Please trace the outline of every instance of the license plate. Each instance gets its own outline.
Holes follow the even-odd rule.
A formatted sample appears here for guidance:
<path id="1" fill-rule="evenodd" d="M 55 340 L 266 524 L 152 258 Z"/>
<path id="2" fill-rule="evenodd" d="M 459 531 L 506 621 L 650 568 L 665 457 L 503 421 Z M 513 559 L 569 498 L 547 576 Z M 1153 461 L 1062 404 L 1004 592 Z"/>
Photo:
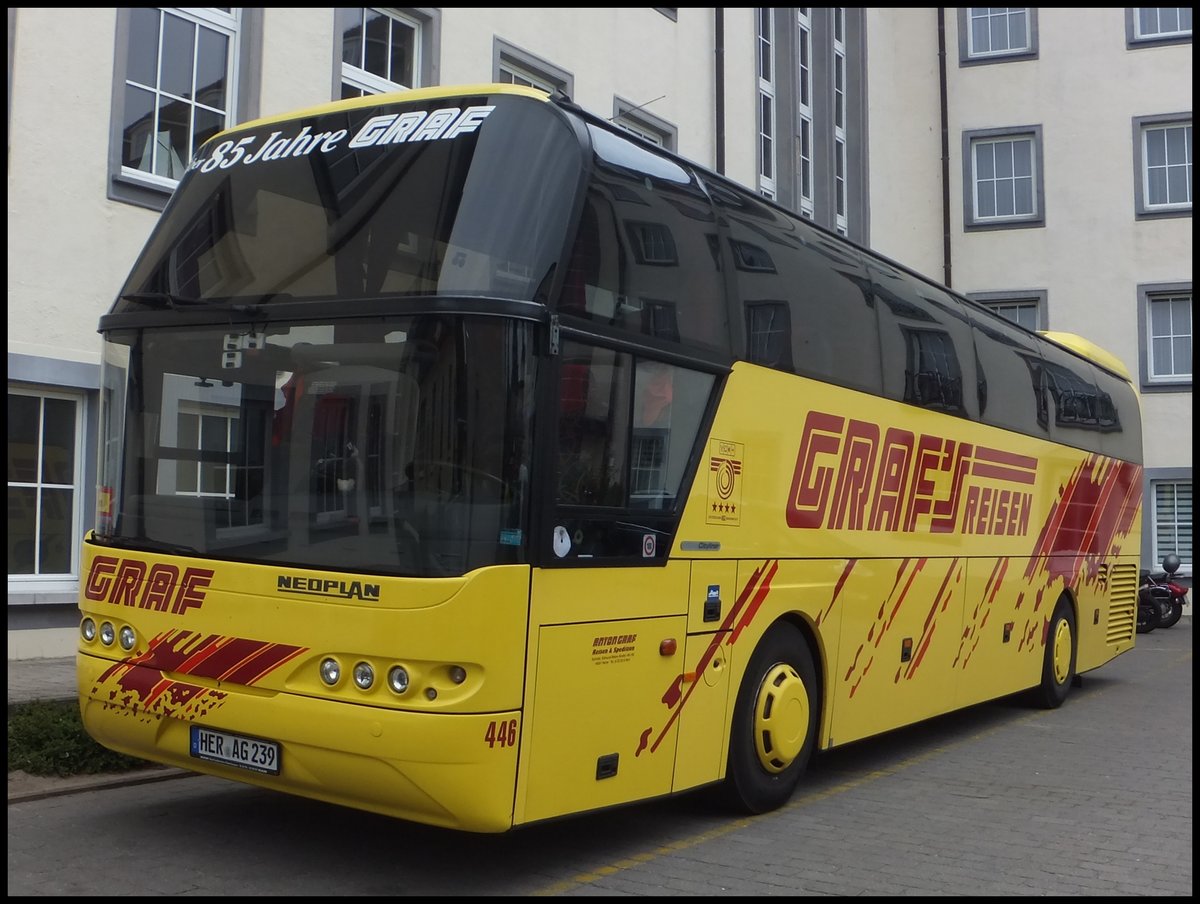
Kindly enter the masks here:
<path id="1" fill-rule="evenodd" d="M 192 757 L 234 766 L 262 773 L 276 775 L 280 773 L 280 745 L 276 742 L 233 734 L 193 725 L 190 734 L 190 752 Z"/>

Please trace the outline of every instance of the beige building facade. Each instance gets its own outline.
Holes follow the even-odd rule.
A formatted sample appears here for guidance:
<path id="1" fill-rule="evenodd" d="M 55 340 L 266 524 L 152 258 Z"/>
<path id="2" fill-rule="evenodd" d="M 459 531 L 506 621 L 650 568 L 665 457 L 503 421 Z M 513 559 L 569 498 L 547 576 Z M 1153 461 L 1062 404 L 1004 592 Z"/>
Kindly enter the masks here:
<path id="1" fill-rule="evenodd" d="M 504 81 L 562 91 L 586 109 L 755 189 L 782 205 L 988 304 L 1029 327 L 1080 333 L 1122 360 L 1142 393 L 1145 432 L 1144 565 L 1174 550 L 1191 566 L 1192 51 L 1190 9 L 517 8 L 103 9 L 9 8 L 8 146 L 9 657 L 68 656 L 74 647 L 80 537 L 94 522 L 100 316 L 108 309 L 195 146 L 224 126 L 365 92 Z"/>

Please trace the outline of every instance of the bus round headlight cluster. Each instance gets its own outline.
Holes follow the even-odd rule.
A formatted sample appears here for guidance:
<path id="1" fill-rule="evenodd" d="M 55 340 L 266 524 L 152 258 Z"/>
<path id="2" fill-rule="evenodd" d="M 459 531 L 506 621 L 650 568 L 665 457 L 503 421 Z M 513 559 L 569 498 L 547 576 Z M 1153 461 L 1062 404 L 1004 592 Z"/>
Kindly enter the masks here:
<path id="1" fill-rule="evenodd" d="M 113 644 L 115 637 L 115 630 L 112 623 L 105 621 L 100 628 L 100 639 L 102 644 L 109 647 Z"/>
<path id="2" fill-rule="evenodd" d="M 81 626 L 81 635 L 85 641 L 91 642 L 95 639 L 97 632 L 96 624 L 92 618 L 88 617 L 83 619 Z"/>
<path id="3" fill-rule="evenodd" d="M 354 668 L 353 675 L 355 684 L 362 690 L 366 690 L 370 689 L 374 682 L 374 671 L 371 665 L 365 662 L 358 662 Z"/>
<path id="4" fill-rule="evenodd" d="M 341 675 L 340 666 L 336 659 L 330 658 L 326 658 L 321 663 L 319 668 L 321 680 L 330 687 L 334 686 L 339 682 Z"/>
<path id="5" fill-rule="evenodd" d="M 121 648 L 127 652 L 132 651 L 136 643 L 136 635 L 132 627 L 126 625 L 121 627 L 118 637 Z"/>
<path id="6" fill-rule="evenodd" d="M 404 667 L 398 665 L 393 667 L 389 670 L 388 677 L 388 684 L 391 690 L 397 694 L 404 694 L 407 690 L 409 686 L 409 675 L 407 671 Z"/>

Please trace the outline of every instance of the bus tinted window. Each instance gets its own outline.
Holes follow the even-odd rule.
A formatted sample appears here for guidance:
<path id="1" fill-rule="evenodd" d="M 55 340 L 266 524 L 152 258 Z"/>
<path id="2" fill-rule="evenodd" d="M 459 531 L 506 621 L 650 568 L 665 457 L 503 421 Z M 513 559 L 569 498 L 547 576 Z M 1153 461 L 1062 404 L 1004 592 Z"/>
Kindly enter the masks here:
<path id="1" fill-rule="evenodd" d="M 1143 461 L 1140 406 L 1134 389 L 1128 382 L 1097 366 L 1091 365 L 1092 375 L 1106 407 L 1111 405 L 1112 423 L 1101 433 L 1099 450 L 1105 454 L 1122 460 L 1136 462 Z"/>
<path id="2" fill-rule="evenodd" d="M 1042 362 L 1037 338 L 1006 320 L 982 310 L 967 306 L 974 331 L 974 342 L 977 356 L 979 397 L 981 418 L 985 423 L 1048 439 L 1049 431 L 1044 412 L 1046 407 L 1042 373 Z"/>
<path id="3" fill-rule="evenodd" d="M 1050 342 L 1042 345 L 1043 370 L 1048 406 L 1046 413 L 1051 435 L 1055 441 L 1085 449 L 1101 450 L 1100 434 L 1120 430 L 1118 415 L 1110 393 L 1100 389 L 1096 382 L 1097 369 L 1086 361 Z"/>
<path id="4" fill-rule="evenodd" d="M 830 238 L 813 227 L 747 195 L 718 183 L 709 187 L 727 235 L 727 253 L 742 314 L 745 337 L 736 354 L 752 362 L 860 390 L 878 393 L 880 386 L 877 326 L 868 291 L 868 279 L 859 254 L 853 247 Z"/>
<path id="5" fill-rule="evenodd" d="M 880 259 L 872 259 L 869 264 L 879 319 L 884 393 L 886 397 L 940 412 L 977 419 L 979 411 L 975 358 L 970 325 L 961 302 L 946 292 Z"/>
<path id="6" fill-rule="evenodd" d="M 624 556 L 655 557 L 668 551 L 655 540 L 653 556 L 647 556 L 642 544 L 649 533 L 667 539 L 691 457 L 715 382 L 713 375 L 609 349 L 569 341 L 564 344 L 560 374 L 556 490 L 555 500 L 560 509 L 610 509 L 608 514 L 597 512 L 559 519 L 557 523 L 570 525 L 570 556 Z"/>
<path id="7" fill-rule="evenodd" d="M 168 296 L 177 303 L 346 299 L 431 295 L 463 295 L 539 301 L 560 258 L 582 160 L 577 141 L 553 107 L 523 98 L 481 96 L 461 99 L 462 115 L 475 117 L 460 128 L 449 127 L 426 140 L 403 140 L 424 117 L 461 108 L 438 100 L 339 109 L 288 122 L 250 126 L 202 148 L 123 290 L 116 311 L 134 310 Z"/>
<path id="8" fill-rule="evenodd" d="M 717 257 L 715 219 L 707 198 L 690 170 L 620 136 L 589 125 L 595 152 L 594 170 L 588 186 L 576 242 L 570 258 L 560 305 L 561 312 L 672 343 L 683 343 L 729 353 L 730 345 L 726 307 Z"/>

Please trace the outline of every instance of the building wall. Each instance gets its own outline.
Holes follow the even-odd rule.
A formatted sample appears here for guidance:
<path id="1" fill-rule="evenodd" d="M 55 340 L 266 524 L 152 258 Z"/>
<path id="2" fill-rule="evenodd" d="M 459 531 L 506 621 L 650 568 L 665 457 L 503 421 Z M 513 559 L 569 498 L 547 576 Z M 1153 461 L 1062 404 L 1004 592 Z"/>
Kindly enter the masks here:
<path id="1" fill-rule="evenodd" d="M 866 15 L 867 41 L 870 207 L 872 248 L 944 284 L 942 244 L 942 190 L 937 17 L 935 9 L 869 8 Z"/>

